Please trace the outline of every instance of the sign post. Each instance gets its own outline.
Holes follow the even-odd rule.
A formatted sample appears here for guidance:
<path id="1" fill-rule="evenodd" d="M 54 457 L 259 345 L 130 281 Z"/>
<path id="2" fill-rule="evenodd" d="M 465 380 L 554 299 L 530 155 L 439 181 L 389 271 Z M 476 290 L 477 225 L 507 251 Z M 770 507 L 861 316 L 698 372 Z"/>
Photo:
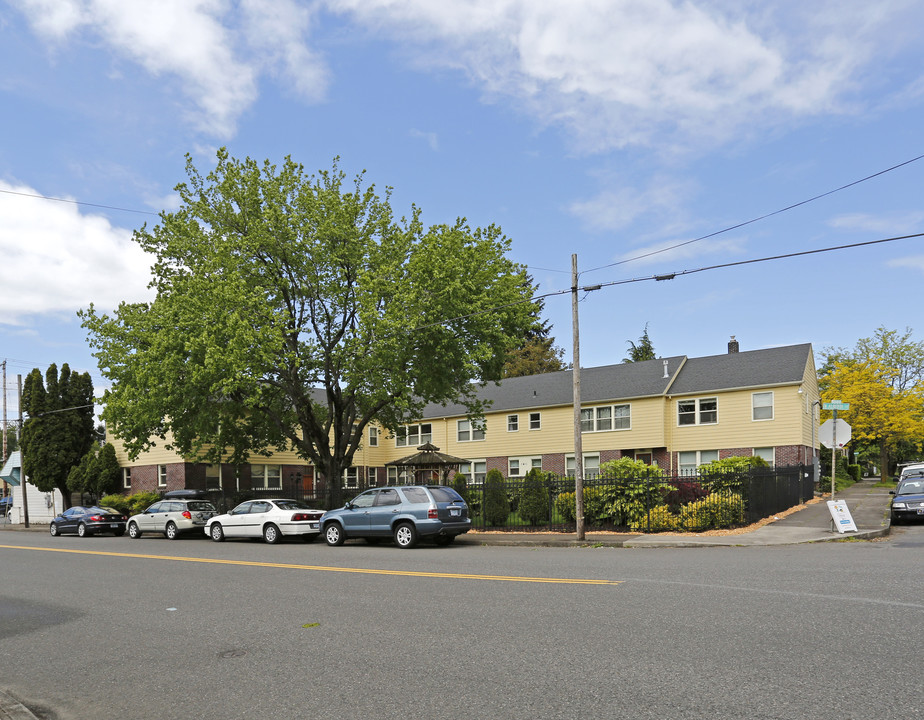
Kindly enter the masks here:
<path id="1" fill-rule="evenodd" d="M 846 513 L 851 525 L 854 524 L 845 503 L 835 503 L 836 474 L 836 453 L 838 448 L 844 446 L 850 439 L 852 435 L 850 426 L 844 421 L 838 421 L 837 414 L 839 410 L 849 410 L 850 405 L 839 400 L 823 403 L 823 409 L 832 411 L 832 420 L 823 423 L 820 434 L 821 443 L 828 445 L 826 441 L 828 436 L 827 427 L 830 422 L 830 446 L 832 450 L 831 475 L 831 500 L 828 504 L 832 514 L 832 527 L 841 532 L 839 522 L 843 522 L 835 513 L 836 507 L 838 513 L 842 511 Z M 842 441 L 838 443 L 838 432 L 839 425 L 842 431 Z M 857 530 L 854 525 L 853 530 Z"/>

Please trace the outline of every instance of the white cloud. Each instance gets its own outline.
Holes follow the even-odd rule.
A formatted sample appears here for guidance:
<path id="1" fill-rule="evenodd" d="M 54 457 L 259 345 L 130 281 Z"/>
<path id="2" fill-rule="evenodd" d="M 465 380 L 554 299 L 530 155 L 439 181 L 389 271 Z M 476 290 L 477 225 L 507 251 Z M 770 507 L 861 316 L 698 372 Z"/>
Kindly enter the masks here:
<path id="1" fill-rule="evenodd" d="M 95 42 L 99 39 L 118 54 L 138 64 L 154 76 L 167 75 L 179 78 L 183 91 L 195 110 L 188 113 L 199 129 L 224 140 L 235 134 L 237 119 L 257 99 L 259 72 L 281 67 L 281 76 L 295 91 L 313 102 L 323 96 L 328 79 L 321 60 L 309 49 L 302 37 L 309 27 L 310 13 L 293 0 L 245 0 L 239 8 L 226 0 L 160 0 L 156 3 L 121 0 L 19 0 L 15 1 L 39 34 L 59 44 L 79 33 Z"/>
<path id="2" fill-rule="evenodd" d="M 112 226 L 107 219 L 97 215 L 82 214 L 78 205 L 8 194 L 39 195 L 33 188 L 0 182 L 0 225 L 0 256 L 3 260 L 3 281 L 0 285 L 0 323 L 19 326 L 32 317 L 51 314 L 61 314 L 73 317 L 76 311 L 93 303 L 101 310 L 112 310 L 122 301 L 137 301 L 153 299 L 153 292 L 147 289 L 152 261 L 131 238 L 131 231 Z"/>
<path id="3" fill-rule="evenodd" d="M 648 187 L 643 189 L 616 185 L 600 192 L 595 196 L 587 200 L 572 202 L 568 209 L 571 214 L 579 218 L 586 227 L 598 231 L 616 231 L 626 228 L 641 217 L 657 213 L 661 227 L 669 223 L 669 218 L 677 215 L 694 190 L 691 185 L 664 177 L 655 177 L 648 182 Z M 604 177 L 603 182 L 608 184 L 613 181 Z"/>
<path id="4" fill-rule="evenodd" d="M 705 257 L 711 255 L 718 255 L 726 262 L 735 256 L 739 256 L 746 246 L 746 238 L 736 237 L 722 239 L 711 238 L 696 241 L 677 239 L 659 242 L 643 247 L 638 247 L 622 254 L 615 259 L 615 263 L 626 263 L 631 261 L 633 267 L 657 264 L 665 268 L 665 272 L 687 269 L 678 267 L 668 268 L 666 263 L 671 263 Z"/>
<path id="5" fill-rule="evenodd" d="M 423 70 L 435 65 L 463 70 L 493 99 L 511 96 L 545 123 L 567 127 L 585 151 L 600 151 L 632 145 L 667 146 L 726 142 L 733 133 L 752 132 L 775 122 L 850 108 L 845 97 L 855 86 L 857 72 L 876 52 L 888 54 L 910 38 L 891 31 L 921 19 L 920 8 L 905 0 L 872 4 L 858 0 L 809 3 L 737 4 L 711 0 L 679 3 L 663 0 L 458 0 L 449 3 L 426 0 L 327 0 L 330 8 L 349 13 L 374 32 L 390 34 Z"/>
<path id="6" fill-rule="evenodd" d="M 924 274 L 924 255 L 918 255 L 916 256 L 909 256 L 902 258 L 897 258 L 889 261 L 885 264 L 890 267 L 901 268 L 906 268 L 914 270 L 919 270 Z"/>
<path id="7" fill-rule="evenodd" d="M 427 132 L 415 129 L 411 129 L 408 134 L 412 137 L 422 139 L 426 141 L 431 150 L 436 151 L 439 149 L 438 135 L 434 132 Z"/>
<path id="8" fill-rule="evenodd" d="M 831 219 L 828 224 L 835 228 L 849 230 L 873 232 L 884 236 L 909 234 L 920 232 L 924 221 L 924 212 L 913 211 L 901 214 L 885 215 L 873 215 L 861 213 L 844 214 Z"/>

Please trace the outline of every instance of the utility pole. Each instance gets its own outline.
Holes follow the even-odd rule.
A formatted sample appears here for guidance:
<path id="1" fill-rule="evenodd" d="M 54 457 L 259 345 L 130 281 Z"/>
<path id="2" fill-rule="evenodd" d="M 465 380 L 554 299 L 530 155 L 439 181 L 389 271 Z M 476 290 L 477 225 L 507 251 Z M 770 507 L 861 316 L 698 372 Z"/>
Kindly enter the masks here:
<path id="1" fill-rule="evenodd" d="M 576 539 L 582 542 L 585 538 L 584 508 L 583 493 L 583 463 L 581 419 L 580 360 L 579 320 L 578 305 L 578 273 L 577 254 L 572 254 L 572 308 L 573 354 L 572 366 L 573 384 L 574 442 Z"/>
<path id="2" fill-rule="evenodd" d="M 23 425 L 22 377 L 19 373 L 17 377 L 19 420 L 20 463 L 20 485 L 22 497 L 24 526 L 27 530 L 30 527 L 29 523 L 27 482 L 24 467 L 24 454 L 22 445 Z"/>

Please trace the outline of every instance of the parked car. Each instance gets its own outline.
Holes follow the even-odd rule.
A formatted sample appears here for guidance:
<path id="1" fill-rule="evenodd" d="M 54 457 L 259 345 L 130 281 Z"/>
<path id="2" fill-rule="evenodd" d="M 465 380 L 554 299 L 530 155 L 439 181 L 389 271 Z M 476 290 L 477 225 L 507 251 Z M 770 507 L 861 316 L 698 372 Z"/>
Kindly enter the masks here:
<path id="1" fill-rule="evenodd" d="M 139 538 L 145 533 L 161 533 L 171 540 L 176 539 L 180 534 L 204 528 L 208 520 L 219 513 L 212 503 L 201 499 L 188 499 L 173 497 L 168 493 L 164 499 L 151 505 L 141 513 L 130 517 L 127 524 L 128 535 L 133 538 Z"/>
<path id="2" fill-rule="evenodd" d="M 899 482 L 897 488 L 889 493 L 893 495 L 890 505 L 890 512 L 891 522 L 896 524 L 909 519 L 924 519 L 924 476 L 912 476 Z"/>
<path id="3" fill-rule="evenodd" d="M 254 538 L 262 537 L 269 544 L 280 542 L 285 536 L 297 536 L 308 542 L 315 540 L 319 533 L 319 521 L 324 512 L 312 508 L 303 502 L 291 499 L 258 499 L 243 502 L 228 513 L 215 516 L 209 519 L 204 532 L 216 542 L 229 538 L 247 537 Z"/>
<path id="4" fill-rule="evenodd" d="M 102 533 L 112 533 L 116 536 L 120 536 L 125 533 L 127 517 L 116 510 L 108 507 L 92 506 L 73 506 L 51 520 L 49 530 L 52 536 L 68 533 L 75 533 L 81 537 Z"/>
<path id="5" fill-rule="evenodd" d="M 421 539 L 431 539 L 439 545 L 450 544 L 458 535 L 468 532 L 472 526 L 468 507 L 463 498 L 450 487 L 434 485 L 373 488 L 362 493 L 341 508 L 329 511 L 321 518 L 321 529 L 328 546 L 340 546 L 347 538 L 362 537 L 372 542 L 391 537 L 400 548 L 411 548 Z"/>
<path id="6" fill-rule="evenodd" d="M 7 517 L 11 511 L 12 505 L 12 496 L 8 496 L 0 498 L 0 517 Z"/>

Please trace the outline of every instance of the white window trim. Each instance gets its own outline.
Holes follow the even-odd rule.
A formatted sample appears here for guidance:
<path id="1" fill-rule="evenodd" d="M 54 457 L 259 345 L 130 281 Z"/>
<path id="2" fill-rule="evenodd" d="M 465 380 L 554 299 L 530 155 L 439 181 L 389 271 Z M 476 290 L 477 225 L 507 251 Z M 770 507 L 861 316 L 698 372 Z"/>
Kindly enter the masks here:
<path id="1" fill-rule="evenodd" d="M 759 392 L 753 392 L 751 396 L 752 422 L 764 422 L 773 420 L 775 416 L 775 397 L 773 391 L 761 391 Z M 758 395 L 770 395 L 770 401 L 769 406 L 765 405 L 759 407 L 770 407 L 770 418 L 756 418 L 754 415 L 758 406 L 755 404 L 755 400 Z"/>
<path id="2" fill-rule="evenodd" d="M 157 466 L 157 487 L 167 487 L 167 467 L 164 463 Z"/>
<path id="3" fill-rule="evenodd" d="M 131 475 L 132 467 L 124 467 L 122 469 L 123 489 L 131 489 Z"/>
<path id="4" fill-rule="evenodd" d="M 630 431 L 632 428 L 632 415 L 630 403 L 620 403 L 609 405 L 597 405 L 586 407 L 582 407 L 582 412 L 589 411 L 593 413 L 592 421 L 594 426 L 593 430 L 585 430 L 583 427 L 583 418 L 581 421 L 582 424 L 581 429 L 581 433 L 618 432 Z M 601 408 L 611 408 L 610 424 L 616 425 L 616 408 L 629 408 L 628 418 L 629 422 L 628 427 L 622 428 L 611 427 L 607 429 L 600 429 L 598 426 L 597 410 Z"/>
<path id="5" fill-rule="evenodd" d="M 255 464 L 251 464 L 251 488 L 257 489 L 276 490 L 281 489 L 282 485 L 282 466 L 278 464 L 264 463 L 259 463 Z M 269 468 L 277 468 L 279 473 L 275 473 L 273 479 L 276 484 L 270 484 L 270 475 Z M 262 467 L 264 471 L 259 475 L 255 475 L 253 469 L 256 465 Z M 260 484 L 255 484 L 255 478 L 260 478 Z"/>
<path id="6" fill-rule="evenodd" d="M 688 475 L 695 475 L 700 467 L 720 458 L 719 450 L 697 450 L 695 451 L 678 451 L 677 460 L 678 458 L 678 471 L 681 476 Z M 691 469 L 684 470 L 682 467 L 681 456 L 684 453 L 696 453 L 696 465 Z M 702 456 L 703 453 L 715 453 L 715 458 L 709 460 L 703 461 Z"/>
<path id="7" fill-rule="evenodd" d="M 487 465 L 486 458 L 475 458 L 477 459 L 468 460 L 466 463 L 460 464 L 459 472 L 467 477 L 466 483 L 474 485 L 483 485 L 487 472 Z M 476 463 L 483 463 L 485 467 L 484 473 L 481 473 L 483 476 L 481 480 L 476 480 L 476 474 L 473 467 Z M 467 465 L 470 472 L 464 472 L 462 468 Z"/>
<path id="8" fill-rule="evenodd" d="M 582 453 L 583 461 L 583 469 L 586 478 L 588 459 L 596 461 L 595 473 L 599 473 L 600 461 L 600 453 L 597 452 Z M 573 452 L 565 455 L 565 474 L 568 476 L 573 477 L 575 473 L 576 469 L 574 461 L 575 456 Z M 568 469 L 569 461 L 572 466 L 571 470 Z"/>
<path id="9" fill-rule="evenodd" d="M 537 468 L 541 470 L 541 456 L 514 456 L 508 458 L 508 477 L 523 478 L 532 469 Z M 516 462 L 518 466 L 517 473 L 512 473 L 511 462 Z M 538 466 L 533 462 L 538 460 Z"/>
<path id="10" fill-rule="evenodd" d="M 541 412 L 529 412 L 529 431 L 536 431 L 541 430 Z M 537 426 L 533 428 L 533 417 L 536 416 Z"/>
<path id="11" fill-rule="evenodd" d="M 357 466 L 352 466 L 343 469 L 343 487 L 346 489 L 358 489 L 359 485 L 359 472 Z M 352 483 L 350 482 L 352 477 Z"/>
<path id="12" fill-rule="evenodd" d="M 767 446 L 765 447 L 758 447 L 752 448 L 752 455 L 756 457 L 763 457 L 758 454 L 758 450 L 770 450 L 771 459 L 767 461 L 770 467 L 775 467 L 775 447 L 771 446 Z M 768 460 L 765 457 L 764 460 Z"/>
<path id="13" fill-rule="evenodd" d="M 706 425 L 718 425 L 718 396 L 707 396 L 698 398 L 683 398 L 677 400 L 675 420 L 678 428 Z M 695 403 L 694 418 L 694 423 L 680 424 L 680 414 L 679 405 L 683 402 L 691 402 Z M 701 422 L 701 417 L 702 413 L 701 404 L 704 401 L 710 401 L 715 400 L 715 413 L 716 417 L 715 421 L 709 422 Z"/>
<path id="14" fill-rule="evenodd" d="M 379 435 L 377 426 L 370 425 L 368 428 L 368 442 L 370 447 L 378 447 L 378 439 Z"/>
<path id="15" fill-rule="evenodd" d="M 415 447 L 428 442 L 432 442 L 432 423 L 414 423 L 400 427 L 404 432 L 404 444 L 399 442 L 401 438 L 397 433 L 395 436 L 395 447 Z M 415 435 L 419 438 L 417 443 L 411 444 L 406 439 L 412 434 L 408 432 L 409 428 L 417 428 Z M 424 433 L 422 428 L 427 425 L 430 429 L 428 433 Z M 426 435 L 426 441 L 424 438 Z"/>
<path id="16" fill-rule="evenodd" d="M 507 414 L 507 432 L 519 432 L 519 414 Z M 513 427 L 511 427 L 511 419 L 513 419 Z"/>
<path id="17" fill-rule="evenodd" d="M 481 442 L 485 441 L 486 431 L 484 427 L 477 427 L 475 422 L 467 419 L 457 420 L 457 430 L 456 434 L 457 442 L 461 443 L 474 442 Z M 464 431 L 468 436 L 465 440 L 461 437 Z M 475 432 L 480 432 L 481 437 L 475 438 Z M 467 424 L 467 428 L 463 430 L 462 425 Z"/>

